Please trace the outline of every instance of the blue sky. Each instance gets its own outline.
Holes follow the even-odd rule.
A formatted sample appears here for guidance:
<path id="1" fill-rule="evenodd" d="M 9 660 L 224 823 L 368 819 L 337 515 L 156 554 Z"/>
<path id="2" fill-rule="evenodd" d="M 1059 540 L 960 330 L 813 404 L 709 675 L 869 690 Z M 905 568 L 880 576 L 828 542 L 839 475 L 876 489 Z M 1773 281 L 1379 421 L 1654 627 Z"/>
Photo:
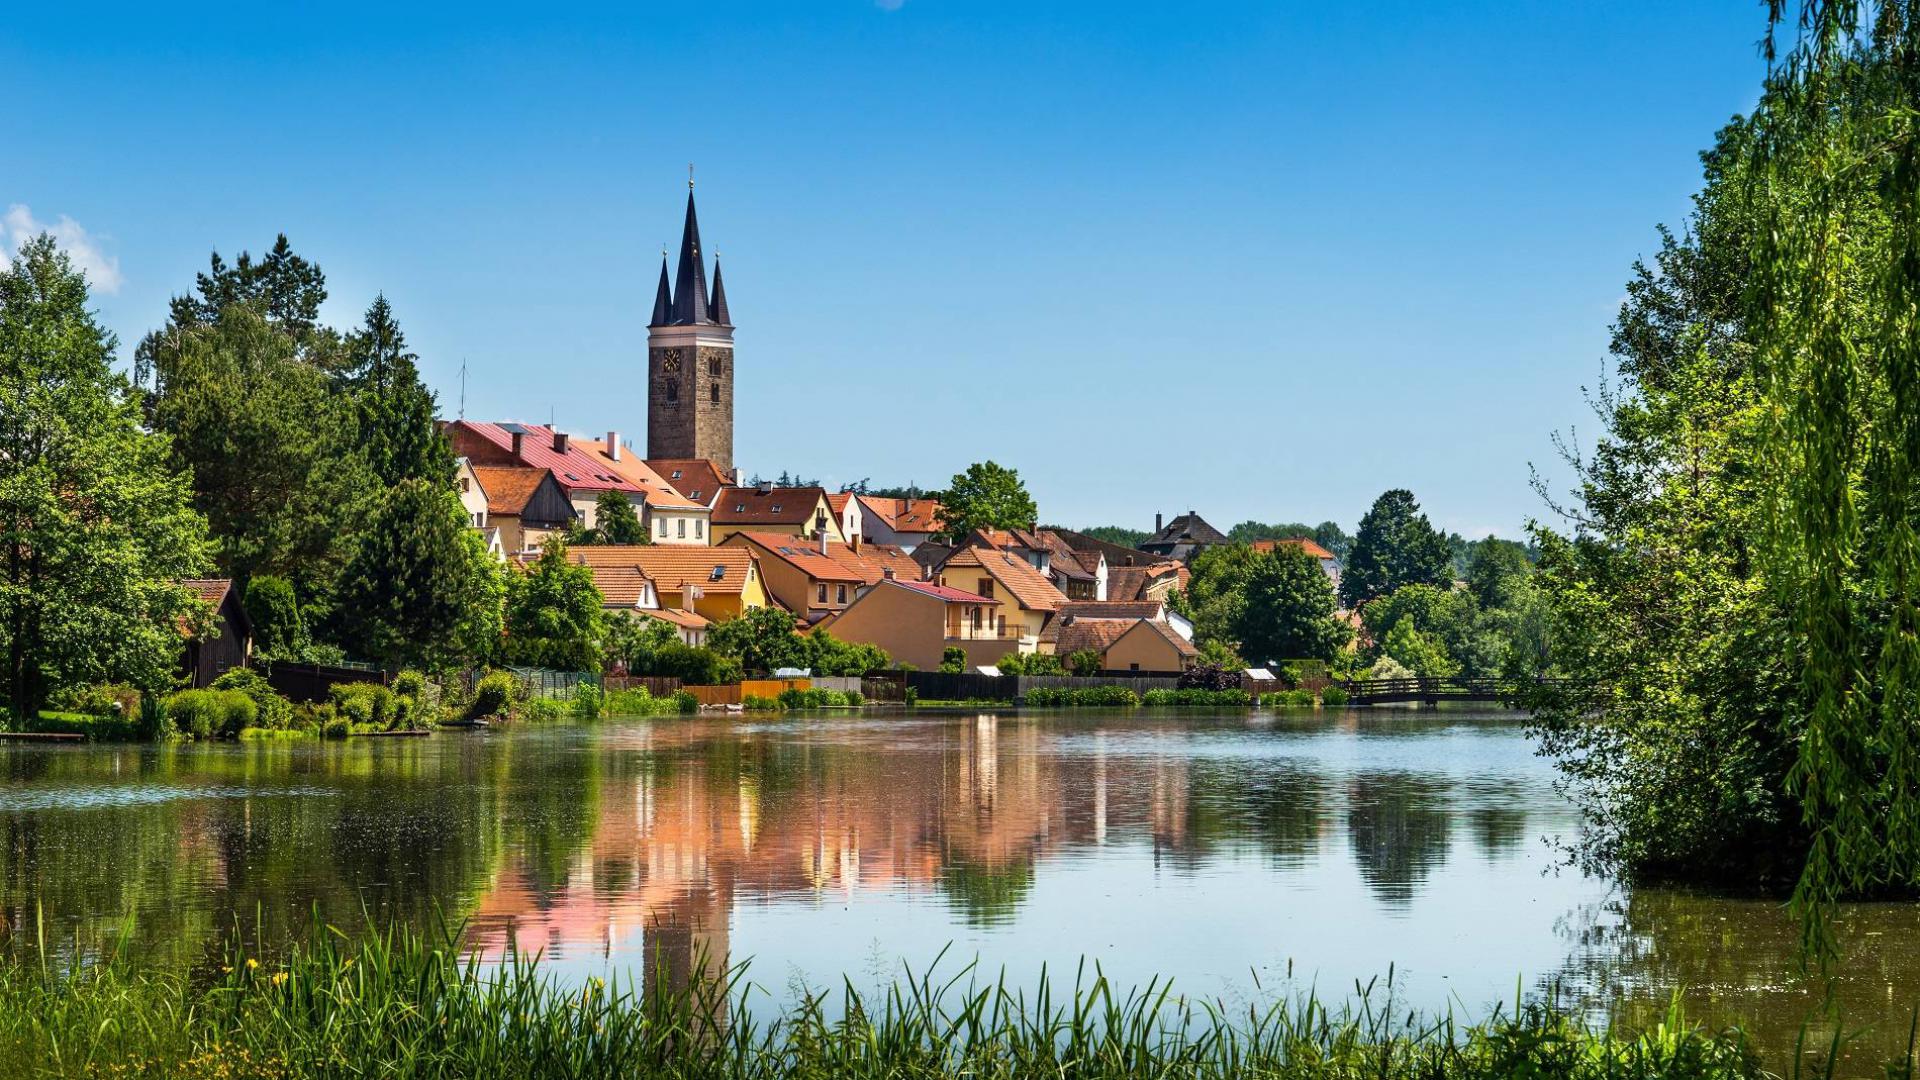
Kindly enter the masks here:
<path id="1" fill-rule="evenodd" d="M 1409 486 L 1443 528 L 1512 535 L 1543 508 L 1527 484 L 1529 462 L 1559 476 L 1550 434 L 1591 423 L 1580 389 L 1595 382 L 1631 261 L 1653 249 L 1656 223 L 1681 220 L 1714 129 L 1755 100 L 1764 12 L 1758 3 L 1184 4 L 793 0 L 782 3 L 465 6 L 424 14 L 393 5 L 237 6 L 188 14 L 165 5 L 30 6 L 0 24 L 0 239 L 54 226 L 93 270 L 99 311 L 130 351 L 214 250 L 264 249 L 281 230 L 329 276 L 328 320 L 346 326 L 384 289 L 449 416 L 467 363 L 466 415 L 642 435 L 644 339 L 661 244 L 677 241 L 688 161 L 696 163 L 704 241 L 722 255 L 738 341 L 737 453 L 744 470 L 937 486 L 970 461 L 992 458 L 1021 470 L 1049 522 L 1137 526 L 1192 507 L 1222 528 L 1244 519 L 1354 522 L 1382 489 Z"/>

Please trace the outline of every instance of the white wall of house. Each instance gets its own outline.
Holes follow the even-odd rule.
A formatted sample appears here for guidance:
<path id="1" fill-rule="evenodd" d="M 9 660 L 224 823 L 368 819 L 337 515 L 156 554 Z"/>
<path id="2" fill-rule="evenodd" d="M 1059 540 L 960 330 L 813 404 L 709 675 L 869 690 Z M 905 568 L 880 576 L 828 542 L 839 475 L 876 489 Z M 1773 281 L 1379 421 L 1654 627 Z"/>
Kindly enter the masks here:
<path id="1" fill-rule="evenodd" d="M 710 542 L 709 518 L 710 510 L 703 508 L 649 508 L 643 520 L 653 543 L 707 546 Z"/>
<path id="2" fill-rule="evenodd" d="M 469 459 L 460 457 L 456 466 L 456 482 L 462 504 L 472 527 L 484 529 L 487 525 L 487 496 L 480 486 Z"/>

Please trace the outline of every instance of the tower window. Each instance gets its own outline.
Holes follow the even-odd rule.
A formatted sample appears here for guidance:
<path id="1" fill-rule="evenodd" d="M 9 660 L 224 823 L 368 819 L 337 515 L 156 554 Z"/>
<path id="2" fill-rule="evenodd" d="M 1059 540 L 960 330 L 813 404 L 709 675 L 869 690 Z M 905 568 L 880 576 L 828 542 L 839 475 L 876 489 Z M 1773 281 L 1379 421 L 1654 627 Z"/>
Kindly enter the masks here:
<path id="1" fill-rule="evenodd" d="M 677 379 L 667 379 L 665 382 L 665 399 L 669 402 L 678 402 L 678 383 Z"/>
<path id="2" fill-rule="evenodd" d="M 716 381 L 711 384 L 711 402 L 716 405 L 720 403 L 721 399 L 721 387 L 719 382 Z"/>
<path id="3" fill-rule="evenodd" d="M 709 372 L 711 376 L 718 377 L 722 375 L 722 361 L 719 356 L 715 355 L 709 358 Z"/>

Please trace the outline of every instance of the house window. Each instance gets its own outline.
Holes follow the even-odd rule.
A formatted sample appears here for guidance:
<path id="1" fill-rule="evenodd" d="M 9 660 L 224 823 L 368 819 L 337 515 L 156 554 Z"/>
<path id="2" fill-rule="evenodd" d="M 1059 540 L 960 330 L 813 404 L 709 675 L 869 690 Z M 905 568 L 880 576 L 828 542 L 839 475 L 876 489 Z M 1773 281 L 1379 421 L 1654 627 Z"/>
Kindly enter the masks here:
<path id="1" fill-rule="evenodd" d="M 704 520 L 700 519 L 695 519 L 695 538 L 704 538 Z"/>
<path id="2" fill-rule="evenodd" d="M 667 524 L 666 519 L 657 519 L 658 535 L 663 538 L 667 536 Z"/>
<path id="3" fill-rule="evenodd" d="M 847 603 L 847 587 L 843 584 L 836 587 L 836 603 L 843 605 Z"/>
<path id="4" fill-rule="evenodd" d="M 983 610 L 978 607 L 972 608 L 972 629 L 977 632 L 981 630 L 983 625 Z"/>
<path id="5" fill-rule="evenodd" d="M 827 601 L 827 587 L 825 583 L 818 584 L 818 603 L 824 605 Z"/>
<path id="6" fill-rule="evenodd" d="M 711 403 L 716 405 L 721 403 L 721 387 L 718 381 L 712 383 L 710 389 Z"/>
<path id="7" fill-rule="evenodd" d="M 1136 662 L 1129 665 L 1129 670 L 1134 671 L 1140 671 L 1140 665 Z"/>
<path id="8" fill-rule="evenodd" d="M 677 538 L 686 538 L 686 519 L 677 519 L 676 530 Z"/>
<path id="9" fill-rule="evenodd" d="M 997 631 L 998 635 L 1003 638 L 1006 636 L 1006 616 L 1002 615 L 998 617 Z"/>
<path id="10" fill-rule="evenodd" d="M 993 591 L 994 581 L 990 578 L 979 578 L 976 590 L 977 594 L 987 599 L 994 599 Z"/>
<path id="11" fill-rule="evenodd" d="M 665 382 L 665 398 L 668 403 L 677 403 L 678 399 L 678 383 L 677 379 L 667 379 Z"/>

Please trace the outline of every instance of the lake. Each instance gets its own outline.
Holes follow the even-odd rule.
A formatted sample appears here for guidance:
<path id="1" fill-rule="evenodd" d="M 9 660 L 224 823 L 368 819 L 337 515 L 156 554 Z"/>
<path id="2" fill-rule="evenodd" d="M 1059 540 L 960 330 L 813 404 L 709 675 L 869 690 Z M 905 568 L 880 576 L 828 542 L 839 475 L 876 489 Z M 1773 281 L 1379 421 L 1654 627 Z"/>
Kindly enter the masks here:
<path id="1" fill-rule="evenodd" d="M 1170 976 L 1179 990 L 1240 1005 L 1313 989 L 1337 999 L 1375 978 L 1405 1007 L 1481 1016 L 1490 1002 L 1553 989 L 1594 1014 L 1651 1020 L 1679 987 L 1696 1017 L 1745 1026 L 1777 1053 L 1820 1004 L 1820 984 L 1799 974 L 1795 923 L 1777 902 L 1623 887 L 1570 869 L 1555 842 L 1572 838 L 1579 820 L 1513 717 L 1448 711 L 1195 716 L 1140 710 L 1124 714 L 656 720 L 439 733 L 427 738 L 114 747 L 0 745 L 0 929 L 14 949 L 90 955 L 112 939 L 157 964 L 207 969 L 233 931 L 270 944 L 304 928 L 313 912 L 347 927 L 371 917 L 459 921 L 476 950 L 541 949 L 567 979 L 616 970 L 681 981 L 698 962 L 746 962 L 762 1002 L 786 1001 L 804 988 L 874 987 L 935 962 L 949 975 L 976 961 L 981 978 L 1030 982 L 1043 965 L 1069 978 L 1084 959 L 1124 986 Z M 1920 904 L 1849 906 L 1836 996 L 1865 1059 L 1903 1048 L 1920 987 Z"/>

